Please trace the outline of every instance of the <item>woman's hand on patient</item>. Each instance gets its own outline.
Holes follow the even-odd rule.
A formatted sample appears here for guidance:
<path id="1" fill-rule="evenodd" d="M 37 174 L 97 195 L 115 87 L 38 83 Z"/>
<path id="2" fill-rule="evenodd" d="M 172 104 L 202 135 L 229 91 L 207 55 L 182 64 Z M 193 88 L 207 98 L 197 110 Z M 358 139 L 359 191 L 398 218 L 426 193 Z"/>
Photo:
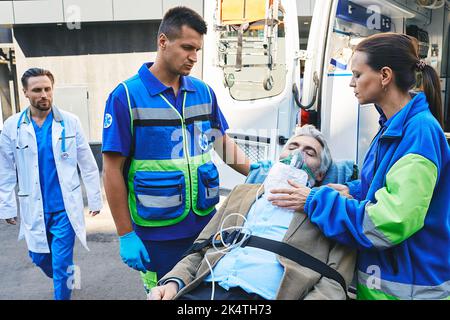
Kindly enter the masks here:
<path id="1" fill-rule="evenodd" d="M 354 198 L 350 195 L 350 191 L 348 186 L 340 184 L 333 184 L 329 183 L 331 184 L 327 184 L 327 186 L 332 188 L 337 191 L 343 196 L 350 199 L 352 199 Z"/>
<path id="2" fill-rule="evenodd" d="M 275 206 L 299 212 L 303 212 L 306 200 L 310 193 L 311 189 L 301 185 L 289 179 L 288 182 L 293 188 L 284 188 L 268 190 L 273 194 L 267 199 Z"/>

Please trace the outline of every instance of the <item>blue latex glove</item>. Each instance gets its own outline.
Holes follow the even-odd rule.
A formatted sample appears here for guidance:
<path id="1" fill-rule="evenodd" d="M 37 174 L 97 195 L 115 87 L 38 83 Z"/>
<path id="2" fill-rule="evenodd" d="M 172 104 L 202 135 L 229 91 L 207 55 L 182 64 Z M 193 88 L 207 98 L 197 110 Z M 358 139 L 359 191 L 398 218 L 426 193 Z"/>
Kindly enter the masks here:
<path id="1" fill-rule="evenodd" d="M 261 160 L 259 161 L 251 164 L 250 167 L 250 171 L 245 183 L 252 184 L 258 184 L 263 183 L 269 171 L 273 164 L 272 161 L 268 160 Z"/>
<path id="2" fill-rule="evenodd" d="M 144 245 L 141 240 L 134 231 L 131 232 L 119 237 L 120 243 L 120 254 L 123 262 L 132 268 L 139 271 L 146 272 L 149 267 L 150 258 L 146 249 Z"/>
<path id="3" fill-rule="evenodd" d="M 250 171 L 260 168 L 261 168 L 266 171 L 267 171 L 271 168 L 273 164 L 271 160 L 261 160 L 255 163 L 252 163 L 250 167 Z"/>

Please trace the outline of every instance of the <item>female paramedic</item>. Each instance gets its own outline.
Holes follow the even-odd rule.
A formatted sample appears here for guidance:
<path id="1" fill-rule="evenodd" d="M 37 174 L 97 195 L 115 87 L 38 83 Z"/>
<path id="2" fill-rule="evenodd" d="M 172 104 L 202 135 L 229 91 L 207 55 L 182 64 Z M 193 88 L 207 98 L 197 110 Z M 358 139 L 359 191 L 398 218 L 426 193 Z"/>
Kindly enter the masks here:
<path id="1" fill-rule="evenodd" d="M 359 249 L 358 260 L 357 299 L 450 299 L 450 283 L 450 151 L 442 128 L 442 106 L 439 81 L 436 71 L 418 58 L 415 39 L 401 34 L 385 33 L 368 37 L 356 47 L 352 60 L 353 77 L 350 84 L 360 104 L 374 103 L 380 113 L 380 130 L 373 140 L 363 164 L 360 180 L 343 185 L 310 189 L 291 183 L 294 188 L 273 190 L 272 204 L 282 207 L 294 207 L 298 211 L 304 211 L 326 236 L 339 242 Z M 413 93 L 409 91 L 421 77 L 423 92 Z"/>

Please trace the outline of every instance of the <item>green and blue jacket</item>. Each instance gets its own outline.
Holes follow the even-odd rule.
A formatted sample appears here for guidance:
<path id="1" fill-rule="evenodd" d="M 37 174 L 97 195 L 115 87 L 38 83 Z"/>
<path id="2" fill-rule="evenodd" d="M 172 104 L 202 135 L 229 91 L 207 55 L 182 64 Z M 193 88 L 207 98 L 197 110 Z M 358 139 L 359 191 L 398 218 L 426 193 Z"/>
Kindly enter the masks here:
<path id="1" fill-rule="evenodd" d="M 360 180 L 347 184 L 354 199 L 344 198 L 336 191 L 328 187 L 314 188 L 306 200 L 305 211 L 310 218 L 324 233 L 328 237 L 336 241 L 359 249 L 357 299 L 450 299 L 450 150 L 444 134 L 439 124 L 430 112 L 424 93 L 419 93 L 400 111 L 386 122 L 373 142 L 364 162 Z"/>

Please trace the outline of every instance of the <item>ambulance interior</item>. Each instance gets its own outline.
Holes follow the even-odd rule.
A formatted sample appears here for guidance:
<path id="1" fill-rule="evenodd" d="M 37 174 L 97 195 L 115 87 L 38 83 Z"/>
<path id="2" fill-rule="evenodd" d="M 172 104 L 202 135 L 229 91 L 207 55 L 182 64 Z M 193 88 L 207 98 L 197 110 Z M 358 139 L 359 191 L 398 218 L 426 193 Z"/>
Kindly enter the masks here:
<path id="1" fill-rule="evenodd" d="M 420 56 L 437 70 L 441 77 L 446 129 L 450 130 L 449 100 L 450 72 L 447 62 L 449 55 L 450 1 L 427 0 L 323 0 L 319 1 L 307 0 L 217 0 L 205 2 L 205 18 L 212 29 L 205 38 L 203 77 L 214 89 L 230 127 L 228 132 L 245 152 L 252 162 L 265 159 L 276 160 L 285 142 L 299 124 L 312 123 L 322 131 L 328 140 L 333 158 L 351 160 L 361 166 L 370 143 L 378 128 L 378 114 L 373 105 L 360 106 L 349 84 L 352 76 L 350 62 L 354 46 L 364 38 L 375 33 L 392 31 L 407 33 L 419 39 Z M 223 189 L 232 189 L 236 184 L 243 183 L 245 178 L 223 164 L 219 166 Z"/>

